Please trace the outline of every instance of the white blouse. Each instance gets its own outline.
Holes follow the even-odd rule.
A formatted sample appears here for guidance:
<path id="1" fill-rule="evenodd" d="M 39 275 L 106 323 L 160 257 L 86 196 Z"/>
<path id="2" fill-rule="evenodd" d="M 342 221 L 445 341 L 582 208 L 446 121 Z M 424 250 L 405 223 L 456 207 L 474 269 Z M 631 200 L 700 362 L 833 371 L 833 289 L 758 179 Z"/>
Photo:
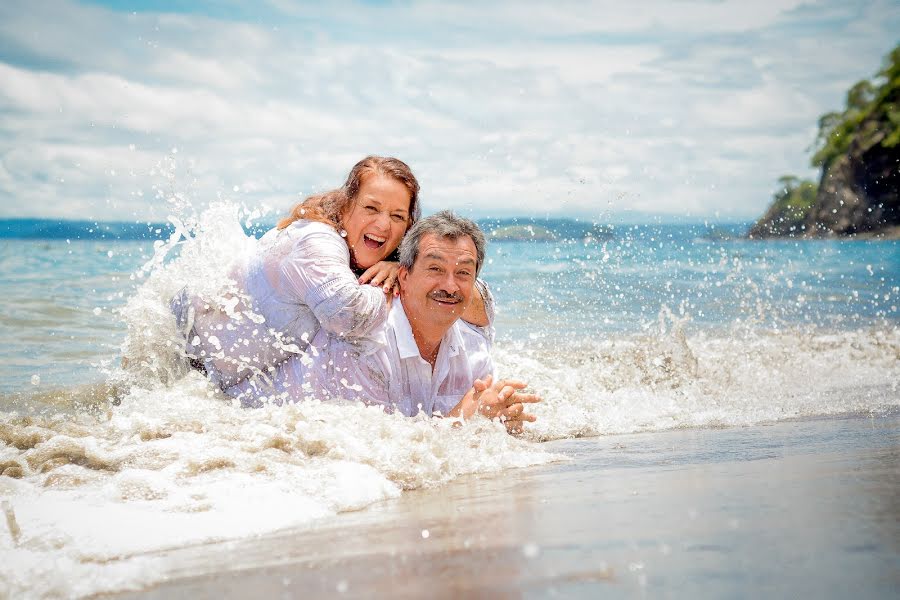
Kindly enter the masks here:
<path id="1" fill-rule="evenodd" d="M 380 287 L 361 285 L 350 267 L 349 247 L 331 226 L 319 222 L 299 220 L 282 230 L 272 229 L 260 239 L 256 252 L 235 277 L 237 290 L 214 302 L 190 296 L 187 291 L 173 301 L 173 310 L 187 339 L 186 354 L 203 364 L 211 380 L 224 390 L 250 377 L 272 373 L 279 364 L 305 349 L 321 328 L 339 337 L 355 338 L 364 335 L 385 320 L 387 313 L 385 294 Z"/>

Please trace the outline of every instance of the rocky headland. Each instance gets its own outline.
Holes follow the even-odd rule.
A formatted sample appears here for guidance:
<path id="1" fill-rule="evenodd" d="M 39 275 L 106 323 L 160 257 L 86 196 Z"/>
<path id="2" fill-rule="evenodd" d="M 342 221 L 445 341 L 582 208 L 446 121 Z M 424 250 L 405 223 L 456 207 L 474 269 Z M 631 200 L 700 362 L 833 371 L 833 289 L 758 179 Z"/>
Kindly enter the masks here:
<path id="1" fill-rule="evenodd" d="M 847 92 L 847 108 L 842 112 L 823 115 L 819 121 L 819 132 L 812 164 L 822 169 L 818 183 L 789 176 L 779 178 L 780 188 L 767 212 L 753 226 L 747 234 L 752 238 L 793 237 L 809 238 L 849 236 L 882 239 L 900 239 L 900 45 L 886 57 L 884 68 L 871 80 L 860 81 Z"/>

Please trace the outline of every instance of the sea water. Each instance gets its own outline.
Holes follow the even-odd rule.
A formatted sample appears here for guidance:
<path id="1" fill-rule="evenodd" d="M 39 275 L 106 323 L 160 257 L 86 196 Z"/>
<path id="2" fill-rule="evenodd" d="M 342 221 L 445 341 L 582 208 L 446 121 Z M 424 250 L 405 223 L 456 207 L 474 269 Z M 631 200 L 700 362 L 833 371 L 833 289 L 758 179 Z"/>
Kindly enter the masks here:
<path id="1" fill-rule="evenodd" d="M 439 486 L 464 474 L 492 472 L 564 459 L 542 447 L 545 440 L 691 427 L 730 427 L 839 414 L 897 414 L 900 401 L 900 243 L 887 241 L 750 241 L 739 237 L 740 229 L 694 225 L 616 226 L 608 239 L 490 243 L 483 275 L 498 300 L 496 358 L 500 375 L 524 380 L 545 399 L 531 410 L 538 418 L 520 438 L 508 436 L 500 424 L 477 420 L 457 429 L 448 421 L 387 415 L 376 408 L 309 402 L 247 410 L 214 391 L 199 374 L 170 365 L 179 348 L 167 301 L 186 281 L 213 289 L 227 284 L 229 269 L 254 246 L 241 227 L 247 217 L 236 207 L 221 203 L 195 219 L 176 219 L 175 234 L 156 241 L 0 240 L 0 293 L 3 297 L 0 373 L 0 596 L 78 595 L 139 587 L 158 578 L 158 550 L 271 533 L 397 496 L 408 489 Z"/>

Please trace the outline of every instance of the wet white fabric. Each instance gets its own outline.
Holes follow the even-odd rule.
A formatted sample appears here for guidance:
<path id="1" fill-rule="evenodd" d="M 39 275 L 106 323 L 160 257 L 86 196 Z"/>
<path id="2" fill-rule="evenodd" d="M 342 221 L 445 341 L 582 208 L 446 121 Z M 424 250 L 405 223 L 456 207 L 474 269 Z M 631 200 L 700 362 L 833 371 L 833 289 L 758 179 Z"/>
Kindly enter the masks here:
<path id="1" fill-rule="evenodd" d="M 182 331 L 186 333 L 188 355 L 202 362 L 211 380 L 224 389 L 250 377 L 265 376 L 290 357 L 304 350 L 320 328 L 339 337 L 355 338 L 364 335 L 383 322 L 387 314 L 385 295 L 379 287 L 360 285 L 350 266 L 350 255 L 346 242 L 329 225 L 300 219 L 282 230 L 273 229 L 260 239 L 257 250 L 234 275 L 235 287 L 218 299 L 191 297 L 188 290 L 172 304 Z"/>
<path id="2" fill-rule="evenodd" d="M 305 354 L 292 357 L 277 369 L 270 380 L 264 384 L 260 379 L 243 383 L 228 390 L 245 404 L 288 401 L 309 398 L 333 401 L 337 400 L 362 401 L 371 405 L 380 405 L 390 412 L 397 410 L 409 417 L 421 411 L 427 414 L 447 414 L 469 390 L 476 378 L 483 378 L 495 371 L 490 352 L 493 335 L 492 325 L 482 329 L 458 319 L 442 339 L 434 368 L 420 356 L 409 321 L 400 300 L 396 299 L 385 324 L 361 339 L 351 340 L 341 338 L 323 330 L 315 337 Z M 489 319 L 493 322 L 493 304 L 483 287 Z"/>

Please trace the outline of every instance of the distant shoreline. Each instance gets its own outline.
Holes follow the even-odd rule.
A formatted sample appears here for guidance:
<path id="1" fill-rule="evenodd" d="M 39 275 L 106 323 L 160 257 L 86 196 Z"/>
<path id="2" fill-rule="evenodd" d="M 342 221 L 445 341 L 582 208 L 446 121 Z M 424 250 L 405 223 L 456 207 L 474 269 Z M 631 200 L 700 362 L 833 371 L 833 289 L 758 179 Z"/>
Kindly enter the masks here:
<path id="1" fill-rule="evenodd" d="M 876 242 L 887 241 L 895 241 L 900 240 L 900 226 L 895 226 L 873 231 L 868 231 L 849 234 L 841 234 L 810 236 L 798 235 L 766 236 L 758 237 L 750 235 L 745 236 L 746 239 L 763 243 L 773 241 L 800 241 L 804 242 L 811 241 L 872 241 Z"/>
<path id="2" fill-rule="evenodd" d="M 703 221 L 679 223 L 599 223 L 573 218 L 544 218 L 516 217 L 476 219 L 491 241 L 553 242 L 590 240 L 601 241 L 618 237 L 629 231 L 651 232 L 658 231 L 692 231 L 695 236 L 714 240 L 743 238 L 748 226 L 748 222 L 712 223 Z M 149 241 L 168 238 L 175 230 L 172 224 L 161 222 L 138 222 L 17 218 L 13 219 L 0 219 L 0 239 L 40 240 L 99 241 Z M 264 222 L 245 229 L 246 234 L 259 237 L 274 226 L 274 222 Z"/>
<path id="3" fill-rule="evenodd" d="M 817 240 L 866 241 L 900 241 L 900 226 L 877 231 L 843 235 L 811 237 L 800 236 L 764 237 L 747 236 L 749 224 L 745 222 L 721 223 L 696 222 L 676 223 L 618 223 L 598 224 L 574 218 L 507 217 L 502 219 L 476 219 L 491 242 L 513 242 L 546 243 L 580 241 L 604 241 L 628 236 L 629 232 L 639 232 L 643 235 L 651 232 L 690 231 L 698 238 L 711 241 L 744 240 L 760 242 L 773 241 L 813 241 Z M 24 218 L 20 219 L 0 219 L 0 239 L 85 241 L 151 241 L 168 238 L 175 230 L 171 223 L 46 219 Z M 265 222 L 244 229 L 246 234 L 260 237 L 276 224 Z"/>

